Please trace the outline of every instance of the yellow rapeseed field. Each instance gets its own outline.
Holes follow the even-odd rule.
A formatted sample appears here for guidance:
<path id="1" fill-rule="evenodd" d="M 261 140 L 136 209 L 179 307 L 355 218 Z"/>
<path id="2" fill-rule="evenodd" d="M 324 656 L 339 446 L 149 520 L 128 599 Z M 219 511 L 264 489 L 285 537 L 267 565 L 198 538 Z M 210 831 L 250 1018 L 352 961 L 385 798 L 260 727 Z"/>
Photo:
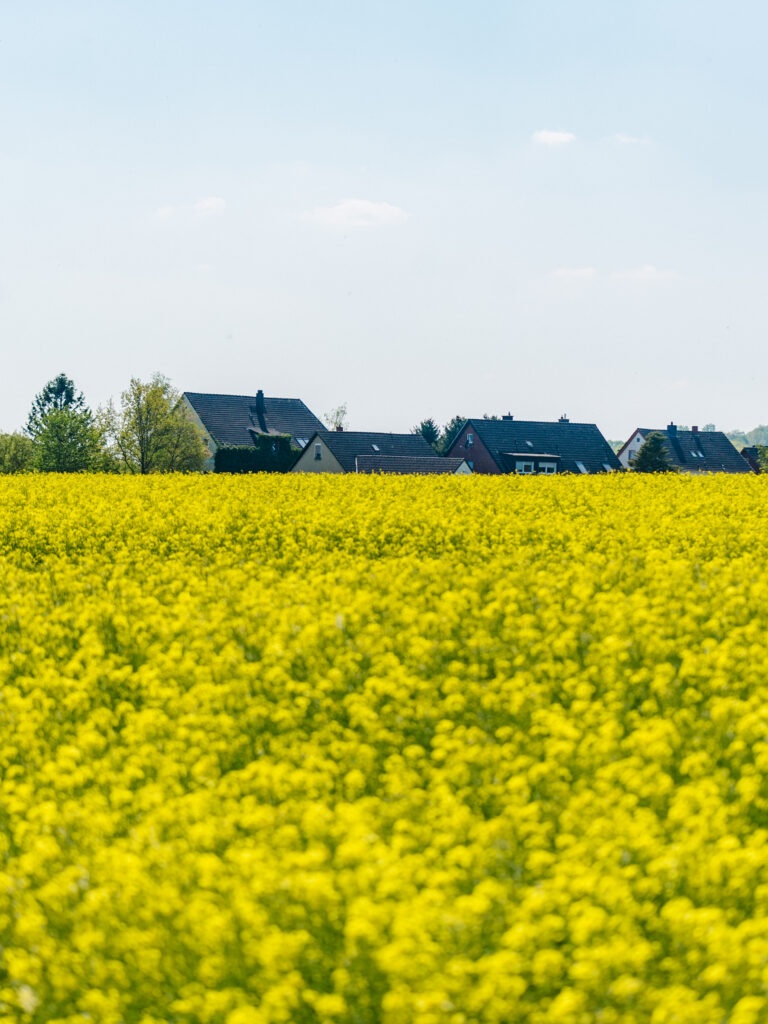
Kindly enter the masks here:
<path id="1" fill-rule="evenodd" d="M 132 478 L 39 476 L 0 478 L 0 1024 L 517 1024 L 761 1024 L 768 1013 L 768 478 L 558 478 L 228 477 Z"/>

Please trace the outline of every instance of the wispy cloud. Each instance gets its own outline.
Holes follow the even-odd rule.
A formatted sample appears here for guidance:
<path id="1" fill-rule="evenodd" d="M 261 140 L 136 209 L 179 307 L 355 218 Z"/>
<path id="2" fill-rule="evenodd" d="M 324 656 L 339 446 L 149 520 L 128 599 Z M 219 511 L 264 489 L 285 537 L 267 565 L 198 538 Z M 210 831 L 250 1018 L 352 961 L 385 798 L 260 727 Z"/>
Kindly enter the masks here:
<path id="1" fill-rule="evenodd" d="M 561 147 L 570 144 L 576 140 L 576 134 L 567 131 L 539 130 L 533 133 L 532 139 L 535 144 L 550 147 Z"/>
<path id="2" fill-rule="evenodd" d="M 623 133 L 617 133 L 612 136 L 613 141 L 620 145 L 646 145 L 649 140 L 629 134 Z"/>
<path id="3" fill-rule="evenodd" d="M 206 216 L 211 216 L 220 214 L 224 211 L 226 204 L 223 198 L 215 196 L 211 196 L 196 201 L 193 207 L 194 212 L 199 215 Z"/>
<path id="4" fill-rule="evenodd" d="M 385 202 L 359 199 L 345 199 L 331 206 L 317 207 L 303 214 L 302 219 L 324 227 L 341 228 L 366 228 L 395 226 L 405 223 L 408 218 L 406 212 L 397 206 Z"/>

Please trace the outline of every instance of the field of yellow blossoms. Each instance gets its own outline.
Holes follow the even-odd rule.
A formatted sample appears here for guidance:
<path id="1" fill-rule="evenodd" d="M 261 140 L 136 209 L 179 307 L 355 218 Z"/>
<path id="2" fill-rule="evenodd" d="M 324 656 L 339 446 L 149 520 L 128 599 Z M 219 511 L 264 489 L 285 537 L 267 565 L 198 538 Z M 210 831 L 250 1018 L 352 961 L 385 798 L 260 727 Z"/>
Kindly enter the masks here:
<path id="1" fill-rule="evenodd" d="M 760 1024 L 768 1019 L 768 478 L 719 478 L 67 477 L 0 478 L 0 1024 L 516 1024 Z"/>

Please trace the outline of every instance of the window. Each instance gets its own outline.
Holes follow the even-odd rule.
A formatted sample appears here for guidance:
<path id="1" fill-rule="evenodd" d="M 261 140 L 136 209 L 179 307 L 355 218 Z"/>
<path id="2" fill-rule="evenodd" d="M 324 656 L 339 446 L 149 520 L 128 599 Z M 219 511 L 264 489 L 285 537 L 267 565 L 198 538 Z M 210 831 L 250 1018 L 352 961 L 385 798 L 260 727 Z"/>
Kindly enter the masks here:
<path id="1" fill-rule="evenodd" d="M 552 462 L 540 462 L 539 465 L 539 470 L 538 470 L 540 474 L 549 475 L 556 473 L 556 463 Z"/>
<path id="2" fill-rule="evenodd" d="M 527 440 L 526 443 L 526 445 L 532 448 L 533 447 L 533 443 L 529 440 Z"/>
<path id="3" fill-rule="evenodd" d="M 470 448 L 468 447 L 473 447 L 474 443 L 474 438 L 473 433 L 468 433 L 466 436 L 465 447 Z"/>
<path id="4" fill-rule="evenodd" d="M 376 444 L 372 444 L 372 448 L 376 453 L 380 452 L 380 447 Z"/>
<path id="5" fill-rule="evenodd" d="M 314 446 L 314 460 L 321 460 L 322 456 L 322 444 L 318 442 Z"/>
<path id="6" fill-rule="evenodd" d="M 301 449 L 305 448 L 308 442 L 308 438 L 297 437 L 296 440 L 298 445 Z"/>
<path id="7" fill-rule="evenodd" d="M 529 475 L 534 473 L 534 466 L 533 462 L 523 461 L 518 460 L 515 464 L 515 472 L 520 475 Z"/>
<path id="8" fill-rule="evenodd" d="M 471 460 L 467 460 L 467 464 L 470 470 L 474 471 L 474 462 Z"/>
<path id="9" fill-rule="evenodd" d="M 609 464 L 607 463 L 603 463 L 603 467 L 606 471 L 607 472 L 611 472 L 613 471 L 613 467 Z"/>
<path id="10" fill-rule="evenodd" d="M 580 472 L 584 474 L 588 474 L 588 471 L 585 465 L 580 461 L 576 461 L 576 465 Z"/>

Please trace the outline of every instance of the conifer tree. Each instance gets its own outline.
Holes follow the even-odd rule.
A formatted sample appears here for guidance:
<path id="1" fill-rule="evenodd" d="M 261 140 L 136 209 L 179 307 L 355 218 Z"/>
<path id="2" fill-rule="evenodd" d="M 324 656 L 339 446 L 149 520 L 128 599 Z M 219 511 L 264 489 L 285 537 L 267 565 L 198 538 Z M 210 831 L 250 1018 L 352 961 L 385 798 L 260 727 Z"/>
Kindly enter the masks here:
<path id="1" fill-rule="evenodd" d="M 664 435 L 658 432 L 652 432 L 648 436 L 639 450 L 631 464 L 631 468 L 634 472 L 645 473 L 660 473 L 675 472 L 674 468 L 670 461 Z"/>

